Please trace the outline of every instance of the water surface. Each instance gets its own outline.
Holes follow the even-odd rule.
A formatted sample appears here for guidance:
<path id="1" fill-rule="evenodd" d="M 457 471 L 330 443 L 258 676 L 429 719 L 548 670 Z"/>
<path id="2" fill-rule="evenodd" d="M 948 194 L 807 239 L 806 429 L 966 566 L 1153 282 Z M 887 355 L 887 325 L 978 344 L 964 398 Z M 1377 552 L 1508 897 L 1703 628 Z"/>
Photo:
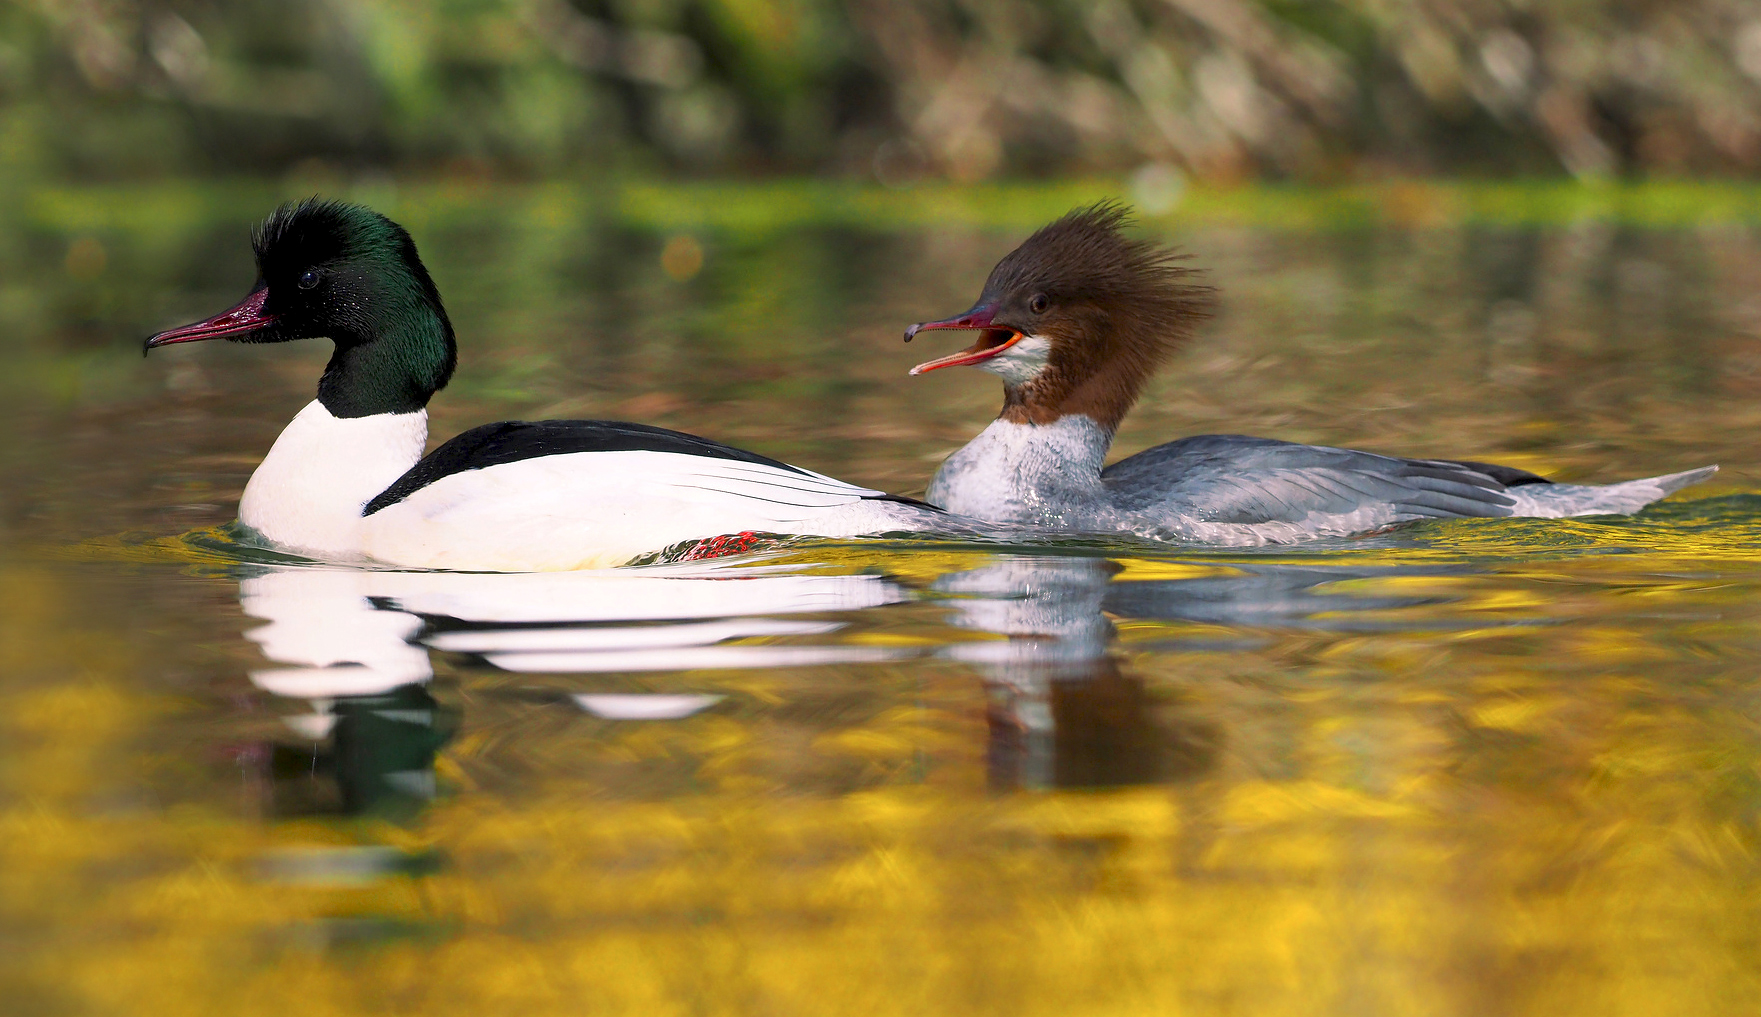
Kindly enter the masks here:
<path id="1" fill-rule="evenodd" d="M 1752 223 L 1410 213 L 1366 220 L 1193 213 L 1159 223 L 1224 290 L 1224 310 L 1153 387 L 1120 438 L 1122 454 L 1187 433 L 1240 432 L 1406 453 L 1502 461 L 1573 480 L 1603 481 L 1722 463 L 1718 481 L 1631 519 L 1432 522 L 1365 539 L 1246 551 L 1077 540 L 1034 546 L 810 542 L 716 563 L 568 575 L 484 576 L 327 569 L 238 551 L 223 532 L 255 460 L 311 392 L 325 348 L 207 345 L 137 355 L 146 333 L 229 306 L 252 282 L 244 232 L 280 189 L 250 185 L 205 202 L 159 192 L 38 195 L 17 203 L 0 237 L 6 483 L 0 501 L 0 981 L 18 1014 L 482 1013 L 803 1014 L 1730 1014 L 1759 1005 L 1760 590 L 1761 246 Z M 996 410 L 994 379 L 965 371 L 905 378 L 927 348 L 898 342 L 904 324 L 968 307 L 989 265 L 1039 216 L 992 200 L 971 214 L 885 219 L 704 205 L 686 188 L 661 205 L 589 190 L 405 188 L 360 190 L 414 231 L 460 331 L 463 367 L 433 408 L 437 438 L 501 417 L 612 416 L 689 429 L 864 484 L 910 493 Z"/>

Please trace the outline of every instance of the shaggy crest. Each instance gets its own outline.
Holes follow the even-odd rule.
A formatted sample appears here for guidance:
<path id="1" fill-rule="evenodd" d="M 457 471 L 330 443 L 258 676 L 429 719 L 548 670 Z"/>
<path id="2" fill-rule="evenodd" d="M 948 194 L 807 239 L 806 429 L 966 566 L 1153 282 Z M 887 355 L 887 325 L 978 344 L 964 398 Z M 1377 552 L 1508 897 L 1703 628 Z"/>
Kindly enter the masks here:
<path id="1" fill-rule="evenodd" d="M 1055 340 L 1044 375 L 1007 392 L 1003 416 L 1021 422 L 1046 423 L 1065 413 L 1085 413 L 1107 428 L 1115 428 L 1153 372 L 1191 336 L 1193 326 L 1212 312 L 1214 289 L 1192 281 L 1198 272 L 1185 264 L 1186 255 L 1150 240 L 1130 237 L 1123 231 L 1134 223 L 1127 209 L 1115 201 L 1103 201 L 1069 213 L 1034 233 L 993 268 L 980 301 L 1006 303 L 1022 294 L 1044 293 L 1050 306 L 1039 332 Z"/>
<path id="2" fill-rule="evenodd" d="M 252 246 L 264 279 L 328 263 L 345 262 L 376 277 L 375 281 L 393 291 L 380 294 L 380 298 L 424 300 L 440 307 L 439 293 L 421 261 L 414 242 L 406 230 L 388 218 L 364 206 L 315 197 L 283 204 L 252 230 Z"/>
<path id="3" fill-rule="evenodd" d="M 1150 240 L 1127 237 L 1124 231 L 1136 224 L 1128 208 L 1109 198 L 1072 211 L 1032 234 L 993 268 L 983 291 L 990 298 L 1018 288 L 1037 289 L 1056 299 L 1081 296 L 1100 301 L 1132 300 L 1145 303 L 1166 314 L 1171 327 L 1177 330 L 1190 316 L 1207 311 L 1212 288 L 1187 282 L 1197 271 L 1183 264 L 1189 256 Z"/>
<path id="4" fill-rule="evenodd" d="M 253 250 L 260 263 L 266 258 L 278 259 L 280 255 L 296 252 L 309 263 L 327 261 L 337 257 L 375 252 L 392 258 L 402 255 L 406 246 L 413 254 L 414 243 L 406 232 L 394 222 L 367 207 L 315 197 L 284 203 L 253 228 L 251 240 Z"/>

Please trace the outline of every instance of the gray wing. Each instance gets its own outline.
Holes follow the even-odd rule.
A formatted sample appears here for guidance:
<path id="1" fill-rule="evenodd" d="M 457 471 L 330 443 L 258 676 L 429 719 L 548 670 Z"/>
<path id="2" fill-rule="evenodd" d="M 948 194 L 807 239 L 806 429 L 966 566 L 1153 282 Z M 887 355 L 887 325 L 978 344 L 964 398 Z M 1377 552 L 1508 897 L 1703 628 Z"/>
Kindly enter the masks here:
<path id="1" fill-rule="evenodd" d="M 1409 460 L 1356 451 L 1233 435 L 1195 436 L 1152 448 L 1107 467 L 1101 475 L 1117 506 L 1128 512 L 1182 513 L 1207 522 L 1231 524 L 1304 523 L 1314 515 L 1343 515 L 1367 509 L 1389 509 L 1397 520 L 1444 517 L 1499 517 L 1511 515 L 1514 500 L 1505 493 L 1507 485 L 1471 464 L 1439 460 Z"/>

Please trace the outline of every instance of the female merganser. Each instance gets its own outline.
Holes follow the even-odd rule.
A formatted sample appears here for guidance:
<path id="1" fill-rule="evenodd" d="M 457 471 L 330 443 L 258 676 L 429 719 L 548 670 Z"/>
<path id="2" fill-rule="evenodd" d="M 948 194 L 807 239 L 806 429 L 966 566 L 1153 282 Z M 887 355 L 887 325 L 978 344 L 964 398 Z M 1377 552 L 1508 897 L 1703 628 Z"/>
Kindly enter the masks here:
<path id="1" fill-rule="evenodd" d="M 217 338 L 257 344 L 328 336 L 336 348 L 319 382 L 317 398 L 294 417 L 252 476 L 239 504 L 239 522 L 272 544 L 324 559 L 363 559 L 399 566 L 475 571 L 545 571 L 610 566 L 683 542 L 748 531 L 837 537 L 888 532 L 962 529 L 962 521 L 928 505 L 850 484 L 703 438 L 633 423 L 568 420 L 491 423 L 460 434 L 425 457 L 428 400 L 450 380 L 457 359 L 453 329 L 407 231 L 364 207 L 314 199 L 281 207 L 253 232 L 259 280 L 244 301 L 221 315 L 152 336 L 146 348 Z"/>
<path id="2" fill-rule="evenodd" d="M 1116 429 L 1148 378 L 1207 312 L 1211 289 L 1191 283 L 1191 272 L 1171 250 L 1122 235 L 1130 220 L 1121 205 L 1106 202 L 1080 209 L 1039 230 L 994 267 L 974 308 L 952 318 L 912 325 L 904 339 L 932 329 L 977 331 L 977 342 L 963 351 L 917 365 L 912 375 L 956 365 L 974 365 L 1003 377 L 1006 398 L 998 419 L 941 465 L 925 496 L 933 505 L 992 522 L 1087 532 L 1126 532 L 1158 539 L 1248 545 L 1360 533 L 1423 518 L 1627 514 L 1716 472 L 1717 466 L 1603 486 L 1557 484 L 1520 469 L 1477 462 L 1404 458 L 1235 435 L 1194 436 L 1152 448 L 1102 469 Z"/>

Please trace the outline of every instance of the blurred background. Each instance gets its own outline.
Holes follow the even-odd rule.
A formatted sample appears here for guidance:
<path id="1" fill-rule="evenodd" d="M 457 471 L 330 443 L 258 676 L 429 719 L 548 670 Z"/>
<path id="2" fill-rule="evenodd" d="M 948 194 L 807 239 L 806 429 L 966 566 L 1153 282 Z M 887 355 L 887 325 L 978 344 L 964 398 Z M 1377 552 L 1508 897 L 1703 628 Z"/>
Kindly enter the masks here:
<path id="1" fill-rule="evenodd" d="M 1761 7 L 1748 0 L 830 0 L 11 0 L 0 8 L 0 168 L 105 181 L 188 173 L 283 172 L 295 166 L 530 177 L 630 168 L 686 173 L 821 173 L 900 186 L 928 176 L 958 181 L 1135 171 L 1149 197 L 1183 177 L 1222 182 L 1256 178 L 1330 181 L 1400 174 L 1567 174 L 1578 177 L 1749 172 L 1761 165 Z"/>

